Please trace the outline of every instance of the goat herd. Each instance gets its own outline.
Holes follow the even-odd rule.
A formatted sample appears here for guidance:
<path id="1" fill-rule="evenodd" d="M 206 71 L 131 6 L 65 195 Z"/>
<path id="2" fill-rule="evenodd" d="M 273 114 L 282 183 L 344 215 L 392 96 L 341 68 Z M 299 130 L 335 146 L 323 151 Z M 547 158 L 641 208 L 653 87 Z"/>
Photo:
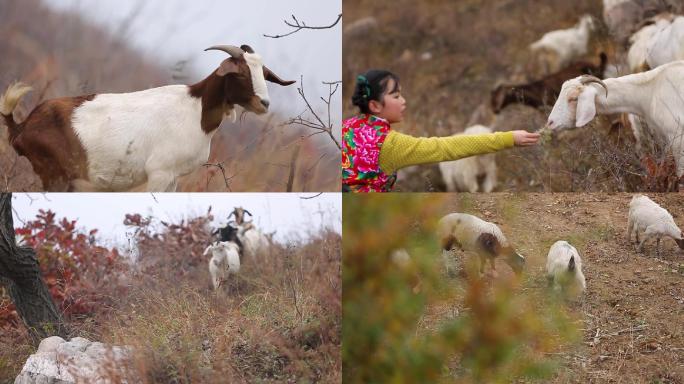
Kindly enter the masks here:
<path id="1" fill-rule="evenodd" d="M 241 265 L 245 259 L 254 259 L 256 255 L 267 251 L 271 243 L 271 239 L 257 228 L 252 221 L 246 221 L 246 215 L 253 216 L 249 211 L 241 207 L 236 207 L 227 218 L 235 217 L 235 221 L 229 221 L 226 226 L 213 232 L 211 236 L 219 235 L 219 240 L 209 245 L 204 251 L 203 256 L 211 255 L 209 262 L 209 270 L 213 287 L 217 294 L 230 275 L 238 274 Z"/>
<path id="2" fill-rule="evenodd" d="M 450 213 L 439 220 L 437 233 L 443 252 L 444 263 L 448 274 L 450 251 L 456 248 L 479 257 L 480 263 L 480 273 L 484 273 L 486 261 L 490 264 L 492 271 L 495 271 L 495 259 L 501 257 L 518 275 L 522 272 L 525 262 L 524 256 L 520 255 L 506 238 L 498 226 L 472 215 L 461 213 Z M 643 251 L 646 241 L 656 238 L 656 256 L 660 255 L 660 242 L 663 237 L 672 238 L 680 248 L 684 250 L 684 235 L 675 222 L 671 214 L 645 195 L 635 195 L 630 202 L 627 229 L 627 238 L 628 244 L 634 236 L 639 251 Z M 582 260 L 577 249 L 566 241 L 560 240 L 552 245 L 547 256 L 546 270 L 549 281 L 558 290 L 567 289 L 582 292 L 587 288 L 582 270 Z"/>
<path id="3" fill-rule="evenodd" d="M 648 140 L 659 153 L 674 157 L 677 178 L 684 176 L 684 95 L 681 85 L 684 80 L 684 16 L 670 13 L 660 13 L 645 19 L 641 16 L 653 11 L 648 9 L 633 10 L 636 2 L 621 0 L 604 0 L 603 18 L 616 52 L 610 60 L 604 51 L 599 53 L 599 64 L 586 60 L 592 36 L 600 30 L 597 19 L 589 15 L 583 15 L 574 27 L 548 32 L 530 45 L 533 72 L 543 74 L 542 78 L 526 83 L 498 85 L 491 93 L 490 102 L 492 111 L 497 115 L 508 105 L 518 103 L 541 109 L 547 105 L 554 105 L 541 133 L 547 133 L 586 126 L 598 115 L 620 114 L 620 121 L 631 129 L 635 139 L 637 155 L 646 155 L 644 141 Z M 490 192 L 495 186 L 490 180 L 479 187 L 475 175 L 487 175 L 487 179 L 497 179 L 493 155 L 477 162 L 472 159 L 440 164 L 442 175 L 448 191 Z M 488 127 L 477 126 L 478 133 Z M 464 133 L 471 133 L 468 127 Z"/>

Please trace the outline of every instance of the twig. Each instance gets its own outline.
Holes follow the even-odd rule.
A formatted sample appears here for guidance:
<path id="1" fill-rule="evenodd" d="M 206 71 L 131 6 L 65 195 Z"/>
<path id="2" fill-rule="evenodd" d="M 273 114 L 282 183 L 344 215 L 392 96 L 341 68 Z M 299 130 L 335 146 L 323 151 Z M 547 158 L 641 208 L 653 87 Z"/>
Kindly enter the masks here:
<path id="1" fill-rule="evenodd" d="M 300 196 L 300 199 L 312 199 L 322 195 L 323 192 L 320 192 L 312 196 Z"/>
<path id="2" fill-rule="evenodd" d="M 207 167 L 211 166 L 214 166 L 220 169 L 222 173 L 226 188 L 228 189 L 228 191 L 232 192 L 228 181 L 234 177 L 236 175 L 233 175 L 229 177 L 226 176 L 225 168 L 222 162 L 217 162 L 219 163 L 206 163 L 202 165 Z"/>
<path id="3" fill-rule="evenodd" d="M 331 117 L 331 103 L 332 98 L 336 93 L 342 81 L 326 82 L 321 82 L 325 85 L 329 85 L 329 93 L 327 98 L 320 97 L 327 107 L 327 125 L 323 120 L 315 111 L 307 98 L 306 99 L 303 82 L 303 76 L 300 76 L 300 82 L 301 86 L 297 89 L 299 94 L 304 101 L 307 108 L 297 116 L 288 120 L 282 125 L 300 125 L 318 131 L 306 137 L 310 137 L 319 133 L 327 133 L 338 148 L 341 149 L 341 145 L 333 135 L 333 125 Z M 310 120 L 302 116 L 308 112 L 313 116 L 315 120 Z"/>
<path id="4" fill-rule="evenodd" d="M 274 38 L 279 38 L 288 36 L 293 34 L 303 29 L 319 30 L 324 29 L 328 29 L 333 27 L 338 24 L 342 17 L 342 13 L 340 13 L 337 18 L 332 24 L 325 26 L 307 26 L 305 22 L 301 22 L 293 15 L 291 15 L 293 22 L 289 22 L 288 20 L 283 20 L 286 25 L 290 27 L 294 28 L 294 30 L 285 34 L 279 35 L 270 35 L 264 34 L 265 37 Z"/>

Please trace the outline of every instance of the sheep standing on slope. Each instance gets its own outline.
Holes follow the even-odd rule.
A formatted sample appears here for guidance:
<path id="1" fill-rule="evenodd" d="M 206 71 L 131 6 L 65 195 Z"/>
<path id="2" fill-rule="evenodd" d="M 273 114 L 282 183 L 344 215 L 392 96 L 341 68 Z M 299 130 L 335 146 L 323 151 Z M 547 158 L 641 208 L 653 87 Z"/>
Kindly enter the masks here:
<path id="1" fill-rule="evenodd" d="M 211 251 L 212 256 L 209 262 L 209 269 L 214 289 L 218 290 L 228 277 L 229 275 L 238 273 L 240 269 L 240 258 L 238 245 L 232 242 L 218 242 L 207 247 L 202 255 L 208 255 Z"/>
<path id="2" fill-rule="evenodd" d="M 589 15 L 584 15 L 574 27 L 567 29 L 552 31 L 547 33 L 540 39 L 530 45 L 530 49 L 545 66 L 545 74 L 559 71 L 567 66 L 570 62 L 587 54 L 590 35 L 594 27 L 594 23 L 593 18 Z"/>
<path id="3" fill-rule="evenodd" d="M 483 220 L 475 216 L 462 213 L 452 213 L 441 218 L 438 224 L 438 235 L 443 251 L 444 258 L 449 256 L 445 253 L 451 250 L 454 246 L 464 251 L 476 254 L 480 260 L 480 273 L 484 273 L 485 264 L 488 260 L 492 270 L 495 271 L 495 258 L 500 257 L 518 274 L 522 272 L 525 262 L 525 258 L 515 251 L 497 225 Z"/>
<path id="4" fill-rule="evenodd" d="M 465 191 L 473 193 L 480 191 L 487 193 L 491 192 L 495 188 L 497 180 L 497 171 L 495 158 L 495 154 L 487 154 L 468 157 L 454 161 L 442 162 L 438 165 L 448 192 L 461 191 Z M 464 130 L 461 134 L 479 134 L 492 133 L 491 129 L 482 125 L 474 125 Z M 481 186 L 479 180 L 482 179 Z"/>
<path id="5" fill-rule="evenodd" d="M 547 277 L 550 283 L 554 283 L 554 289 L 558 290 L 563 289 L 571 289 L 578 288 L 580 292 L 584 292 L 586 288 L 586 282 L 582 270 L 582 261 L 576 248 L 571 245 L 566 241 L 557 241 L 551 247 L 547 256 Z"/>
<path id="6" fill-rule="evenodd" d="M 644 243 L 651 238 L 656 236 L 656 255 L 659 256 L 660 252 L 660 241 L 663 236 L 671 237 L 678 244 L 679 248 L 684 249 L 684 235 L 675 223 L 673 218 L 670 213 L 646 196 L 642 195 L 636 195 L 631 199 L 628 221 L 627 243 L 630 243 L 633 233 L 637 242 L 639 251 L 643 251 Z M 643 232 L 644 236 L 640 242 L 639 238 L 639 232 Z"/>

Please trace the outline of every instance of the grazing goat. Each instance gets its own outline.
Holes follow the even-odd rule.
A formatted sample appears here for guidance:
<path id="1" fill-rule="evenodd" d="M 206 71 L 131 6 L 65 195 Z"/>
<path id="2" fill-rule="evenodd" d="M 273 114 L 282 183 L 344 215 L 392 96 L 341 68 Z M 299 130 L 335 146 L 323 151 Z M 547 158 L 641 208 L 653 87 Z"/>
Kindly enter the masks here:
<path id="1" fill-rule="evenodd" d="M 233 242 L 218 242 L 207 247 L 204 252 L 204 256 L 208 255 L 211 251 L 212 256 L 209 261 L 209 269 L 214 289 L 217 291 L 229 275 L 238 273 L 240 269 L 240 264 L 241 264 L 238 246 Z"/>
<path id="2" fill-rule="evenodd" d="M 468 157 L 454 161 L 442 162 L 438 165 L 448 192 L 463 191 L 474 193 L 480 191 L 488 193 L 495 189 L 497 178 L 497 171 L 495 158 L 494 154 L 481 155 Z M 490 128 L 480 125 L 470 126 L 460 134 L 483 134 L 493 132 Z"/>
<path id="3" fill-rule="evenodd" d="M 483 220 L 475 216 L 462 213 L 452 213 L 441 218 L 438 224 L 438 236 L 446 258 L 446 252 L 456 247 L 466 252 L 472 252 L 479 256 L 480 262 L 480 273 L 484 273 L 485 264 L 488 260 L 492 270 L 495 271 L 495 258 L 503 257 L 505 262 L 518 274 L 522 272 L 525 262 L 525 258 L 515 251 L 497 225 Z"/>
<path id="4" fill-rule="evenodd" d="M 557 241 L 551 247 L 547 256 L 547 277 L 550 283 L 553 283 L 555 290 L 564 290 L 578 288 L 580 293 L 585 291 L 586 287 L 586 282 L 582 270 L 582 260 L 576 248 L 571 245 L 566 241 Z"/>
<path id="5" fill-rule="evenodd" d="M 602 78 L 606 67 L 607 57 L 605 53 L 600 53 L 600 64 L 597 66 L 590 62 L 582 61 L 574 62 L 566 68 L 537 80 L 531 82 L 526 84 L 508 85 L 499 85 L 496 89 L 491 92 L 491 106 L 494 113 L 497 114 L 504 108 L 510 104 L 519 103 L 535 108 L 539 108 L 548 105 L 552 105 L 556 100 L 565 81 L 584 74 L 592 75 Z"/>
<path id="6" fill-rule="evenodd" d="M 552 31 L 545 34 L 541 38 L 530 45 L 530 48 L 535 56 L 545 67 L 545 73 L 549 73 L 556 72 L 565 67 L 572 61 L 587 54 L 590 34 L 594 27 L 594 23 L 593 18 L 589 15 L 584 15 L 574 27 L 567 29 Z"/>
<path id="7" fill-rule="evenodd" d="M 684 98 L 681 86 L 684 82 L 684 61 L 667 64 L 646 72 L 603 80 L 587 75 L 566 81 L 563 85 L 561 92 L 548 118 L 545 129 L 558 130 L 585 126 L 598 114 L 608 114 L 622 112 L 633 113 L 645 119 L 646 125 L 663 149 L 671 150 L 677 165 L 677 176 L 681 177 L 684 173 Z"/>
<path id="8" fill-rule="evenodd" d="M 208 160 L 211 140 L 225 115 L 236 116 L 236 104 L 255 114 L 266 113 L 270 103 L 265 80 L 286 86 L 294 82 L 282 80 L 262 64 L 262 58 L 248 46 L 244 45 L 240 48 L 233 46 L 216 46 L 206 49 L 223 51 L 230 54 L 211 75 L 194 85 L 170 85 L 131 93 L 113 94 L 97 94 L 48 100 L 37 106 L 21 124 L 15 123 L 12 114 L 17 102 L 29 89 L 19 83 L 9 87 L 0 103 L 0 110 L 9 128 L 9 140 L 19 155 L 27 157 L 48 191 L 80 190 L 121 191 L 145 186 L 147 191 L 175 191 L 178 177 L 190 173 Z"/>
<path id="9" fill-rule="evenodd" d="M 630 243 L 633 234 L 638 245 L 638 250 L 642 251 L 646 241 L 653 237 L 656 237 L 656 256 L 660 255 L 660 240 L 664 235 L 673 239 L 681 249 L 684 249 L 684 233 L 679 229 L 670 213 L 645 195 L 635 195 L 630 202 L 628 221 L 627 242 Z M 639 238 L 639 232 L 643 232 L 644 236 L 640 242 Z"/>

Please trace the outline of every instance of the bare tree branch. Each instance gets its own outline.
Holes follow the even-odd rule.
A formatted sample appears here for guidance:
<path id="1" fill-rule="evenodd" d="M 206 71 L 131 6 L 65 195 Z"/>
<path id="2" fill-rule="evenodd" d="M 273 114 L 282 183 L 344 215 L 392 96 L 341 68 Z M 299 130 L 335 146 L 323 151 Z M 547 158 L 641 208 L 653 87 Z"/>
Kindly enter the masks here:
<path id="1" fill-rule="evenodd" d="M 274 38 L 279 38 L 288 36 L 293 34 L 303 29 L 310 29 L 315 30 L 328 29 L 333 27 L 338 24 L 342 17 L 342 14 L 340 13 L 337 18 L 332 24 L 325 26 L 307 26 L 305 22 L 301 22 L 293 15 L 291 15 L 293 22 L 289 22 L 288 20 L 284 20 L 284 23 L 288 26 L 294 28 L 294 30 L 288 33 L 280 35 L 270 35 L 264 34 L 265 37 Z"/>
<path id="2" fill-rule="evenodd" d="M 327 107 L 327 125 L 323 120 L 316 112 L 307 98 L 306 99 L 303 82 L 303 76 L 300 76 L 300 82 L 301 86 L 297 88 L 298 92 L 306 104 L 307 109 L 298 115 L 284 123 L 284 125 L 299 125 L 319 131 L 308 136 L 310 137 L 318 133 L 327 133 L 338 148 L 341 149 L 341 145 L 333 135 L 333 125 L 331 117 L 331 100 L 339 88 L 341 81 L 329 82 L 323 82 L 324 85 L 328 85 L 329 91 L 327 98 L 320 97 Z M 314 116 L 313 120 L 303 117 L 307 112 Z"/>

